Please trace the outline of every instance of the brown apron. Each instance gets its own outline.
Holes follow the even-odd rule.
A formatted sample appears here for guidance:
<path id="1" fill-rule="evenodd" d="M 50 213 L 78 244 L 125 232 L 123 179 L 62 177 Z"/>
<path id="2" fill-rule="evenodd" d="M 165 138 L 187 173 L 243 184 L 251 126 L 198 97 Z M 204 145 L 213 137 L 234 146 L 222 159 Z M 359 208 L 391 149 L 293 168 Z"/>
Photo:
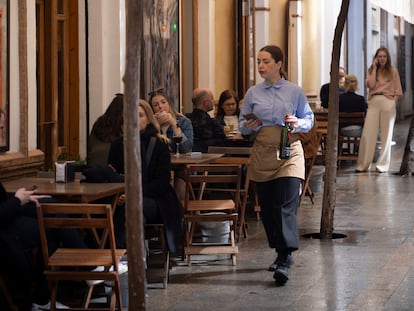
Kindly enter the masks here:
<path id="1" fill-rule="evenodd" d="M 291 134 L 291 147 L 290 158 L 286 160 L 281 160 L 279 156 L 280 140 L 282 127 L 273 126 L 262 127 L 256 136 L 251 155 L 251 163 L 249 167 L 251 180 L 258 182 L 263 182 L 273 180 L 282 177 L 296 177 L 301 179 L 305 179 L 305 163 L 302 145 L 298 138 L 298 134 Z"/>

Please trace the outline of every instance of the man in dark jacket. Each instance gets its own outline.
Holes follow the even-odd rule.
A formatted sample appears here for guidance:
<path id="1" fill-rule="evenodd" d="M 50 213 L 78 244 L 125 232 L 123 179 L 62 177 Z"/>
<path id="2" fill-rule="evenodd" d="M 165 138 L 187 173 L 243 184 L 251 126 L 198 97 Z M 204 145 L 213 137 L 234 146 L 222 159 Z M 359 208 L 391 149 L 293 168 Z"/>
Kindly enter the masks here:
<path id="1" fill-rule="evenodd" d="M 320 95 L 321 105 L 322 107 L 327 109 L 329 105 L 329 91 L 330 83 L 323 84 L 320 90 Z M 345 91 L 344 85 L 345 79 L 345 71 L 343 67 L 340 67 L 338 72 L 339 82 L 339 93 L 340 95 L 344 93 Z"/>
<path id="2" fill-rule="evenodd" d="M 187 117 L 192 121 L 194 137 L 193 146 L 193 151 L 202 152 L 208 152 L 208 147 L 213 145 L 218 146 L 223 145 L 226 140 L 226 136 L 223 128 L 217 119 L 211 118 L 208 112 L 214 109 L 215 102 L 213 93 L 210 89 L 204 88 L 198 88 L 193 91 L 192 99 L 193 105 L 193 112 L 188 114 Z"/>

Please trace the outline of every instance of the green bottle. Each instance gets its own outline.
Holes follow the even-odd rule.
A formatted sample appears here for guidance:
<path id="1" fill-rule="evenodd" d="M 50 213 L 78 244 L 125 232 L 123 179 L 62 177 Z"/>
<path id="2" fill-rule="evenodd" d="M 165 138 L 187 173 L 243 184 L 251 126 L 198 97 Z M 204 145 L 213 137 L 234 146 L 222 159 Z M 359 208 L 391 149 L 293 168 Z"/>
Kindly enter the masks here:
<path id="1" fill-rule="evenodd" d="M 285 160 L 290 158 L 290 138 L 291 132 L 290 123 L 286 121 L 287 116 L 288 118 L 288 114 L 286 114 L 285 118 L 285 125 L 282 129 L 281 133 L 280 146 L 280 159 L 284 159 Z"/>

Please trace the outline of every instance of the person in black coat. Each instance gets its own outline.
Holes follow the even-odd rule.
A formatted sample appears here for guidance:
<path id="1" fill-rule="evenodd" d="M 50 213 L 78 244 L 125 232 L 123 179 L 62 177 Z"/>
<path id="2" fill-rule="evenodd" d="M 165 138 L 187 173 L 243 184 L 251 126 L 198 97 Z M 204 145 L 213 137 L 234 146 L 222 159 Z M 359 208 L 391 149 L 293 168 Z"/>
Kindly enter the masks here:
<path id="1" fill-rule="evenodd" d="M 36 261 L 34 268 L 27 257 L 27 250 L 40 248 L 40 236 L 36 211 L 36 204 L 40 201 L 56 201 L 48 195 L 34 195 L 34 191 L 23 188 L 18 189 L 14 194 L 6 192 L 2 184 L 0 182 L 0 267 L 7 267 L 7 270 L 2 268 L 1 273 L 10 276 L 12 291 L 15 296 L 21 296 L 18 300 L 19 310 L 37 310 L 42 307 L 50 308 L 48 285 L 45 277 L 43 273 L 44 268 L 43 264 L 42 251 L 37 252 L 39 255 Z M 72 229 L 59 229 L 48 232 L 49 252 L 52 252 L 61 242 L 69 246 L 76 247 L 86 247 L 78 232 Z M 58 302 L 57 302 L 57 307 L 66 307 Z"/>
<path id="2" fill-rule="evenodd" d="M 345 78 L 345 90 L 347 91 L 339 96 L 339 112 L 366 112 L 367 108 L 367 103 L 364 97 L 355 93 L 358 89 L 358 81 L 356 76 L 352 74 L 348 74 Z"/>
<path id="3" fill-rule="evenodd" d="M 330 83 L 326 83 L 321 86 L 320 93 L 321 106 L 326 109 L 329 107 L 329 91 Z M 339 82 L 339 94 L 343 94 L 346 90 L 344 86 L 344 83 L 345 71 L 343 67 L 340 67 L 338 72 Z"/>
<path id="4" fill-rule="evenodd" d="M 182 243 L 182 213 L 179 201 L 170 183 L 171 161 L 167 138 L 160 134 L 159 126 L 154 117 L 152 109 L 146 101 L 140 99 L 139 106 L 139 116 L 141 145 L 142 177 L 143 206 L 144 220 L 147 224 L 156 223 L 164 223 L 168 247 L 171 252 L 178 252 L 177 247 Z M 109 151 L 108 162 L 118 173 L 124 174 L 124 146 L 122 138 L 113 142 Z M 124 247 L 126 239 L 125 236 L 125 207 L 123 204 L 125 197 L 121 196 L 114 220 L 115 231 L 117 247 Z M 147 151 L 153 148 L 152 152 Z"/>
<path id="5" fill-rule="evenodd" d="M 211 90 L 204 88 L 198 88 L 193 91 L 192 99 L 193 105 L 193 111 L 186 115 L 191 121 L 193 126 L 194 139 L 193 142 L 193 147 L 192 151 L 201 152 L 208 152 L 208 146 L 223 146 L 227 140 L 223 127 L 217 119 L 211 118 L 208 112 L 214 109 L 215 102 L 213 94 Z"/>
<path id="6" fill-rule="evenodd" d="M 358 81 L 356 76 L 352 74 L 348 74 L 345 78 L 345 90 L 347 91 L 339 96 L 339 112 L 362 112 L 366 113 L 367 107 L 367 103 L 364 96 L 355 93 L 358 89 Z M 340 132 L 342 135 L 359 137 L 362 133 L 362 128 L 360 125 L 346 124 L 340 124 Z"/>

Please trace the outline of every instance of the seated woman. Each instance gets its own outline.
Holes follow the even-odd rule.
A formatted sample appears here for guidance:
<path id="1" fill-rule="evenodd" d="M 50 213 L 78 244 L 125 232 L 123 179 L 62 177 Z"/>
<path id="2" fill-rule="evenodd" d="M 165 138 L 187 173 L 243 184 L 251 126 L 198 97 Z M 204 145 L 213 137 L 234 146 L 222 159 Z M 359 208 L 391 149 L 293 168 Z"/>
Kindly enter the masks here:
<path id="1" fill-rule="evenodd" d="M 216 118 L 224 128 L 226 135 L 232 134 L 236 134 L 240 135 L 240 133 L 238 125 L 238 121 L 240 112 L 239 105 L 239 99 L 235 91 L 230 89 L 222 92 L 219 98 L 217 110 Z"/>
<path id="2" fill-rule="evenodd" d="M 235 146 L 248 147 L 252 146 L 256 132 L 249 135 L 242 135 L 239 129 L 239 123 L 240 107 L 242 106 L 243 100 L 239 100 L 238 96 L 234 90 L 229 89 L 224 91 L 220 95 L 217 108 L 216 118 L 223 128 L 226 135 L 228 139 L 225 143 L 225 146 Z"/>
<path id="3" fill-rule="evenodd" d="M 170 99 L 163 89 L 159 89 L 150 93 L 150 102 L 156 119 L 160 125 L 162 133 L 170 139 L 169 145 L 171 152 L 176 152 L 177 146 L 172 139 L 175 136 L 182 136 L 181 142 L 179 145 L 179 152 L 184 153 L 191 152 L 193 145 L 193 128 L 191 120 L 175 110 Z M 176 171 L 174 173 L 174 188 L 180 200 L 184 199 L 185 186 L 184 175 L 182 171 Z"/>
<path id="4" fill-rule="evenodd" d="M 358 89 L 358 81 L 356 76 L 352 74 L 345 75 L 345 90 L 347 91 L 339 96 L 339 112 L 366 112 L 367 108 L 367 104 L 364 96 L 355 93 Z M 362 133 L 362 128 L 360 125 L 347 124 L 341 125 L 340 134 L 346 136 L 360 137 Z"/>
<path id="5" fill-rule="evenodd" d="M 174 109 L 171 99 L 168 96 L 163 89 L 159 89 L 150 93 L 150 103 L 154 112 L 155 118 L 160 125 L 161 134 L 162 133 L 170 139 L 169 147 L 172 152 L 176 152 L 177 145 L 171 140 L 175 136 L 181 136 L 182 138 L 181 142 L 179 145 L 179 152 L 184 153 L 191 152 L 193 145 L 193 129 L 191 121 L 186 117 Z"/>
<path id="6" fill-rule="evenodd" d="M 168 139 L 164 136 L 160 134 L 159 125 L 155 119 L 154 115 L 150 106 L 145 100 L 139 100 L 139 117 L 141 149 L 142 184 L 144 223 L 163 223 L 165 226 L 165 230 L 168 247 L 171 252 L 178 252 L 177 247 L 182 243 L 182 213 L 180 205 L 176 195 L 170 183 L 170 154 L 168 146 Z M 123 139 L 121 138 L 112 143 L 109 153 L 108 162 L 118 173 L 124 174 L 124 148 Z M 122 197 L 119 205 L 114 216 L 114 223 L 117 247 L 125 247 L 125 207 L 123 203 L 124 197 Z"/>
<path id="7" fill-rule="evenodd" d="M 123 115 L 123 94 L 117 94 L 113 99 L 103 115 L 98 118 L 93 125 L 89 138 L 87 162 L 88 166 L 95 166 L 101 164 L 105 164 L 107 159 L 110 146 L 113 141 L 121 137 L 122 137 Z"/>

